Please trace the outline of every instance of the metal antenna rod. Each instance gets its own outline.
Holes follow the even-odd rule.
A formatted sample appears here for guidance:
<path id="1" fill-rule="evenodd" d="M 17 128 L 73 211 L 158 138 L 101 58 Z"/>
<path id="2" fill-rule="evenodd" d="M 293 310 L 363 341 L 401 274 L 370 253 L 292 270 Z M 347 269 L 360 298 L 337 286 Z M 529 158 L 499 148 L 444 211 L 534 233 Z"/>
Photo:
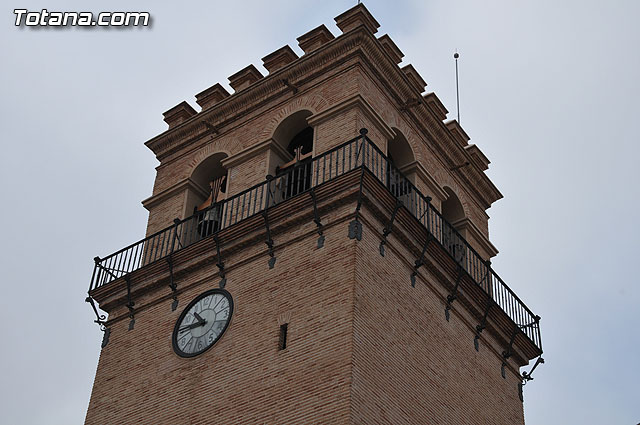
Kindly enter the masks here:
<path id="1" fill-rule="evenodd" d="M 456 91 L 457 111 L 457 118 L 458 124 L 461 124 L 460 119 L 460 111 L 459 92 L 458 71 L 458 61 L 459 55 L 457 51 L 454 54 L 455 63 L 456 75 Z"/>

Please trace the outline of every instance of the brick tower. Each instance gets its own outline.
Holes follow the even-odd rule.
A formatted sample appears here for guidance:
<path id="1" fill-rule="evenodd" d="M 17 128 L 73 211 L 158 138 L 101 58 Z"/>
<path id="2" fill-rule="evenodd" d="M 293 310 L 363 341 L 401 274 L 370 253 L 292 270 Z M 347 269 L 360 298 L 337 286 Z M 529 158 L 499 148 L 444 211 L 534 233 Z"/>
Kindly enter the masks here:
<path id="1" fill-rule="evenodd" d="M 342 34 L 336 37 L 323 24 L 298 38 L 301 58 L 287 45 L 262 58 L 267 76 L 251 65 L 229 77 L 232 95 L 218 83 L 196 95 L 199 112 L 184 101 L 163 114 L 169 129 L 145 143 L 160 160 L 152 196 L 142 203 L 150 211 L 146 238 L 103 258 L 97 257 L 88 297 L 105 336 L 86 419 L 86 424 L 367 423 L 416 424 L 523 424 L 522 383 L 531 377 L 519 369 L 542 353 L 538 319 L 493 271 L 489 260 L 498 253 L 488 238 L 487 208 L 502 196 L 485 174 L 489 161 L 456 121 L 446 121 L 447 111 L 434 93 L 424 94 L 426 83 L 411 65 L 399 67 L 403 54 L 388 35 L 376 36 L 379 24 L 362 3 L 334 18 Z"/>

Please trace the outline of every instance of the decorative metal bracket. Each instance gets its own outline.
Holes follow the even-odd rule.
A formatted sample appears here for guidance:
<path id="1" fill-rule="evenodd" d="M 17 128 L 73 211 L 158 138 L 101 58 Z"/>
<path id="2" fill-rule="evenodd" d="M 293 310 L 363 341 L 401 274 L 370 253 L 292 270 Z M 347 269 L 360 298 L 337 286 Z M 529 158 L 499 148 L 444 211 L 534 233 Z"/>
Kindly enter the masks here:
<path id="1" fill-rule="evenodd" d="M 218 286 L 222 289 L 226 286 L 226 275 L 224 267 L 224 263 L 221 256 L 221 245 L 217 232 L 214 235 L 214 241 L 216 245 L 217 255 L 217 261 L 216 265 L 219 270 L 219 275 L 221 279 Z"/>
<path id="2" fill-rule="evenodd" d="M 171 289 L 173 297 L 173 301 L 171 307 L 172 312 L 176 310 L 178 306 L 177 291 L 177 285 L 174 280 L 173 268 L 172 255 L 170 254 L 166 259 L 169 269 L 170 279 L 169 288 Z"/>
<path id="3" fill-rule="evenodd" d="M 531 375 L 532 375 L 533 371 L 537 368 L 539 364 L 544 364 L 544 359 L 540 356 L 539 356 L 531 370 L 527 373 L 528 372 L 523 372 L 522 375 L 522 381 L 518 384 L 519 392 L 519 397 L 522 403 L 524 401 L 523 396 L 523 387 L 530 381 L 534 379 Z"/>
<path id="4" fill-rule="evenodd" d="M 450 319 L 450 311 L 452 307 L 453 302 L 457 299 L 458 293 L 457 295 L 459 285 L 463 275 L 464 271 L 463 267 L 458 264 L 457 278 L 453 289 L 451 293 L 447 297 L 447 303 L 445 309 L 445 317 L 448 323 Z"/>
<path id="5" fill-rule="evenodd" d="M 317 206 L 317 201 L 314 189 L 312 187 L 310 190 L 310 195 L 312 199 L 313 203 L 314 215 L 314 222 L 317 226 L 318 230 L 317 231 L 319 235 L 317 242 L 317 249 L 322 248 L 324 245 L 325 238 L 323 234 L 323 226 L 320 219 Z"/>
<path id="6" fill-rule="evenodd" d="M 502 355 L 503 359 L 501 367 L 501 374 L 504 379 L 506 379 L 506 375 L 505 368 L 507 364 L 507 360 L 510 358 L 513 353 L 513 344 L 517 335 L 518 331 L 520 331 L 520 327 L 519 326 L 515 326 L 510 340 L 509 345 L 506 351 L 503 351 Z"/>
<path id="7" fill-rule="evenodd" d="M 110 328 L 106 327 L 106 316 L 99 313 L 93 299 L 90 295 L 86 297 L 85 302 L 90 304 L 96 316 L 96 320 L 93 322 L 98 324 L 100 329 L 104 333 L 101 345 L 101 348 L 105 348 L 109 342 L 110 332 Z"/>
<path id="8" fill-rule="evenodd" d="M 486 327 L 489 312 L 491 307 L 496 303 L 490 298 L 487 303 L 484 313 L 483 317 L 479 325 L 476 326 L 476 332 L 474 338 L 474 347 L 476 351 L 479 351 L 479 343 L 480 335 Z"/>
<path id="9" fill-rule="evenodd" d="M 433 239 L 432 234 L 428 232 L 427 237 L 420 256 L 415 262 L 414 269 L 410 277 L 412 287 L 415 287 L 416 283 L 416 279 L 418 272 L 419 268 L 424 265 L 424 257 L 430 243 Z"/>
<path id="10" fill-rule="evenodd" d="M 404 104 L 400 105 L 400 110 L 403 111 L 407 111 L 408 109 L 418 105 L 422 104 L 422 100 L 417 98 L 414 98 L 407 100 Z"/>
<path id="11" fill-rule="evenodd" d="M 354 219 L 349 223 L 349 231 L 348 235 L 350 239 L 355 239 L 358 241 L 362 241 L 362 224 L 359 219 L 360 210 L 362 205 L 363 184 L 364 174 L 364 167 L 362 167 L 357 202 Z M 366 129 L 362 129 L 360 134 L 366 134 Z"/>
<path id="12" fill-rule="evenodd" d="M 272 240 L 270 230 L 268 218 L 268 211 L 266 208 L 262 213 L 265 223 L 266 233 L 267 239 L 265 242 L 268 247 L 268 253 L 270 257 L 268 264 L 270 269 L 273 269 L 276 261 L 276 258 L 274 254 L 274 241 Z"/>
<path id="13" fill-rule="evenodd" d="M 383 237 L 380 243 L 379 247 L 380 255 L 384 257 L 385 253 L 385 247 L 387 240 L 388 235 L 392 233 L 393 223 L 396 217 L 398 211 L 403 204 L 399 199 L 396 199 L 396 203 L 389 222 L 386 225 L 383 230 Z"/>
<path id="14" fill-rule="evenodd" d="M 204 124 L 207 129 L 208 132 L 216 134 L 216 135 L 219 134 L 218 128 L 215 126 L 204 120 L 200 121 Z"/>
<path id="15" fill-rule="evenodd" d="M 131 282 L 128 274 L 124 276 L 127 286 L 127 298 L 128 302 L 126 306 L 129 310 L 129 316 L 131 320 L 130 321 L 128 329 L 130 331 L 134 329 L 135 321 L 135 312 L 134 307 L 135 303 L 132 301 L 131 294 Z"/>
<path id="16" fill-rule="evenodd" d="M 282 83 L 294 92 L 292 93 L 295 94 L 298 92 L 298 87 L 290 82 L 289 81 L 288 79 L 281 79 Z"/>

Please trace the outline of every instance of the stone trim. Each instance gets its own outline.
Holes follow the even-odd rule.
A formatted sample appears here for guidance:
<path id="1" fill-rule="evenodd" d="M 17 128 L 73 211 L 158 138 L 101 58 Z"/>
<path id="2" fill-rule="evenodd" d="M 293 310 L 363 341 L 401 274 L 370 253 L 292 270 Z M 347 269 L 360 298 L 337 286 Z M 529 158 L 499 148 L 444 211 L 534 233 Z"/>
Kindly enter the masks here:
<path id="1" fill-rule="evenodd" d="M 221 160 L 222 165 L 228 170 L 233 167 L 245 162 L 251 158 L 259 154 L 273 149 L 279 155 L 283 158 L 291 158 L 292 156 L 279 144 L 273 139 L 269 139 L 254 145 L 238 153 Z"/>
<path id="2" fill-rule="evenodd" d="M 202 196 L 206 198 L 209 194 L 190 178 L 181 181 L 163 191 L 144 200 L 142 202 L 143 207 L 149 211 L 157 205 L 187 189 L 193 190 L 197 192 Z"/>
<path id="3" fill-rule="evenodd" d="M 489 253 L 489 258 L 495 257 L 499 252 L 497 248 L 491 243 L 485 234 L 481 232 L 479 228 L 475 225 L 471 219 L 466 217 L 455 222 L 451 223 L 458 231 L 464 230 L 468 233 L 465 238 L 468 242 L 470 238 L 471 238 L 479 243 L 481 248 L 486 252 Z"/>
<path id="4" fill-rule="evenodd" d="M 194 108 L 185 101 L 182 102 L 163 113 L 164 120 L 169 126 L 170 129 L 186 121 L 193 116 L 197 114 Z"/>
<path id="5" fill-rule="evenodd" d="M 416 176 L 426 183 L 431 196 L 439 200 L 443 201 L 447 199 L 448 195 L 444 190 L 430 174 L 419 161 L 414 161 L 399 168 L 401 172 L 406 175 L 410 173 L 415 172 Z"/>

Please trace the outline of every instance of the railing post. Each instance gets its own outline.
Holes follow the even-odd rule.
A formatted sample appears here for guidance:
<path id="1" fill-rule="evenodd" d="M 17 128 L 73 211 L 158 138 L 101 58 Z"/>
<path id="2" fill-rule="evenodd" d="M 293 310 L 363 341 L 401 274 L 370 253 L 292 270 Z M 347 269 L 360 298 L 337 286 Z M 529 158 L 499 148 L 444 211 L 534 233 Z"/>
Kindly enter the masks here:
<path id="1" fill-rule="evenodd" d="M 99 264 L 102 261 L 99 256 L 95 256 L 97 257 L 94 257 L 94 269 L 90 286 L 90 291 L 94 289 L 98 286 L 96 283 L 100 281 L 101 275 L 102 270 L 100 269 Z M 97 272 L 97 277 L 96 274 L 96 270 Z"/>
<path id="2" fill-rule="evenodd" d="M 430 213 L 431 206 L 430 201 L 433 199 L 429 196 L 427 196 L 424 198 L 426 202 L 426 216 L 427 226 L 427 230 L 429 234 L 432 234 L 431 229 L 430 220 L 430 216 L 429 211 Z"/>
<path id="3" fill-rule="evenodd" d="M 361 142 L 360 146 L 357 151 L 356 156 L 356 165 L 357 167 L 358 160 L 361 153 L 362 153 L 362 161 L 363 162 L 360 164 L 364 166 L 365 162 L 365 149 L 366 135 L 368 134 L 368 130 L 366 128 L 362 128 L 359 132 L 361 136 L 360 137 Z"/>
<path id="4" fill-rule="evenodd" d="M 174 234 L 172 240 L 170 251 L 170 255 L 171 254 L 174 252 L 175 244 L 176 239 L 178 238 L 177 234 L 178 228 L 179 223 L 180 225 L 180 219 L 176 218 L 172 221 L 174 221 Z"/>

